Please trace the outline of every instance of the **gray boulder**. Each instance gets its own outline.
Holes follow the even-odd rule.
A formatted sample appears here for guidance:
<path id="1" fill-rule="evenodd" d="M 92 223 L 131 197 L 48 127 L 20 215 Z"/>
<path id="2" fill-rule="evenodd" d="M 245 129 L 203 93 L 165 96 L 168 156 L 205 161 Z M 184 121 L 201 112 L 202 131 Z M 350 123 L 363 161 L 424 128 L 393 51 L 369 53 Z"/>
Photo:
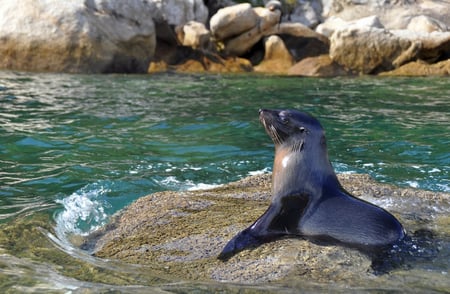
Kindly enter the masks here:
<path id="1" fill-rule="evenodd" d="M 152 0 L 148 1 L 157 8 L 148 15 L 152 17 L 156 23 L 165 22 L 172 26 L 176 26 L 183 25 L 190 21 L 195 21 L 203 23 L 206 23 L 208 16 L 208 9 L 205 5 L 203 0 Z"/>
<path id="2" fill-rule="evenodd" d="M 210 29 L 214 37 L 218 40 L 224 40 L 241 34 L 251 29 L 257 25 L 258 21 L 258 16 L 249 3 L 245 3 L 241 4 L 235 5 L 220 9 L 215 15 L 211 17 L 210 22 Z"/>
<path id="3" fill-rule="evenodd" d="M 145 72 L 156 47 L 155 28 L 150 14 L 155 7 L 151 4 L 145 4 L 140 0 L 122 1 L 106 1 L 98 0 L 84 1 L 80 0 L 72 1 L 44 1 L 24 0 L 22 1 L 2 1 L 0 8 L 0 37 L 2 41 L 0 48 L 0 68 L 6 69 L 37 71 L 72 72 L 99 73 L 106 72 Z"/>
<path id="4" fill-rule="evenodd" d="M 195 19 L 205 22 L 208 14 L 206 7 L 201 0 L 177 1 L 167 1 L 155 0 L 151 1 L 133 0 L 126 1 L 114 0 L 78 0 L 66 1 L 52 0 L 44 1 L 25 0 L 21 1 L 2 1 L 0 7 L 0 38 L 2 42 L 0 49 L 0 69 L 8 69 L 30 71 L 41 71 L 85 73 L 130 72 L 146 72 L 150 61 L 154 55 L 157 41 L 157 29 L 163 27 L 159 24 L 179 25 Z"/>
<path id="5" fill-rule="evenodd" d="M 323 9 L 322 14 L 324 18 L 328 18 L 332 16 L 338 17 L 346 21 L 351 21 L 376 14 L 384 27 L 388 29 L 406 29 L 411 21 L 415 22 L 414 18 L 420 16 L 424 16 L 431 19 L 441 29 L 450 27 L 450 19 L 448 16 L 450 13 L 450 6 L 446 1 L 432 0 L 411 1 L 409 0 L 394 1 L 378 0 L 320 0 L 323 4 Z"/>
<path id="6" fill-rule="evenodd" d="M 212 34 L 218 42 L 224 45 L 223 51 L 230 55 L 241 56 L 247 52 L 259 41 L 265 36 L 267 31 L 271 29 L 280 22 L 281 12 L 279 9 L 273 9 L 261 7 L 252 8 L 249 3 L 244 3 L 220 9 L 210 20 L 210 27 Z"/>
<path id="7" fill-rule="evenodd" d="M 433 62 L 437 60 L 447 59 L 450 48 L 450 32 L 417 33 L 407 30 L 388 30 L 380 28 L 370 27 L 345 27 L 347 28 L 335 31 L 330 39 L 330 56 L 332 60 L 347 68 L 363 74 L 373 74 L 394 69 L 408 62 L 421 59 L 429 62 Z"/>

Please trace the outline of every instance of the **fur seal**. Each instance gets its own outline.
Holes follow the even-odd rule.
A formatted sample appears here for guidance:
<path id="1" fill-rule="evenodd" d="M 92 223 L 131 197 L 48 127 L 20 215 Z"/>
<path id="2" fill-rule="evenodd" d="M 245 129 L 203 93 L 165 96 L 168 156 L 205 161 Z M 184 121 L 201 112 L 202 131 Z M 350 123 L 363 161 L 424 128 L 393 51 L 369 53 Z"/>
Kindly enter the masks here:
<path id="1" fill-rule="evenodd" d="M 386 210 L 350 195 L 340 184 L 328 157 L 324 130 L 318 120 L 308 114 L 295 110 L 271 110 L 261 109 L 259 113 L 262 125 L 275 144 L 275 154 L 272 178 L 272 199 L 269 207 L 264 214 L 260 217 L 249 227 L 239 233 L 228 242 L 218 257 L 221 260 L 225 261 L 238 252 L 284 236 L 292 235 L 304 237 L 310 240 L 344 245 L 369 251 L 390 245 L 404 238 L 405 232 L 399 221 Z"/>

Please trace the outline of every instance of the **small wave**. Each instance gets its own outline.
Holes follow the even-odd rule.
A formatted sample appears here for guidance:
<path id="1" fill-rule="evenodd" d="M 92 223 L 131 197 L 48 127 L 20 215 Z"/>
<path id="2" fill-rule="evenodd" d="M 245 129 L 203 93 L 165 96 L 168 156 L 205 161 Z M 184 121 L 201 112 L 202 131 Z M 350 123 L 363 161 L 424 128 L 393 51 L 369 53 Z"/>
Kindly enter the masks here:
<path id="1" fill-rule="evenodd" d="M 168 176 L 159 182 L 159 184 L 163 187 L 167 189 L 174 190 L 186 190 L 188 191 L 203 190 L 215 188 L 221 186 L 220 184 L 195 183 L 191 180 L 180 181 L 174 176 Z"/>
<path id="2" fill-rule="evenodd" d="M 419 188 L 420 186 L 419 182 L 410 180 L 405 182 L 405 183 L 411 187 L 414 188 Z"/>
<path id="3" fill-rule="evenodd" d="M 250 171 L 247 173 L 251 176 L 258 175 L 266 174 L 271 172 L 271 169 L 267 167 L 265 168 L 261 169 L 263 170 Z"/>
<path id="4" fill-rule="evenodd" d="M 200 184 L 196 184 L 191 187 L 188 188 L 188 191 L 205 190 L 214 188 L 222 186 L 218 184 L 212 184 L 198 183 Z"/>
<path id="5" fill-rule="evenodd" d="M 55 218 L 56 222 L 56 231 L 61 235 L 73 234 L 80 235 L 86 235 L 104 225 L 108 219 L 108 215 L 105 211 L 105 208 L 110 206 L 109 203 L 102 199 L 110 190 L 98 184 L 94 184 L 85 187 L 65 198 L 56 200 L 56 202 L 63 205 L 63 210 L 56 214 Z"/>

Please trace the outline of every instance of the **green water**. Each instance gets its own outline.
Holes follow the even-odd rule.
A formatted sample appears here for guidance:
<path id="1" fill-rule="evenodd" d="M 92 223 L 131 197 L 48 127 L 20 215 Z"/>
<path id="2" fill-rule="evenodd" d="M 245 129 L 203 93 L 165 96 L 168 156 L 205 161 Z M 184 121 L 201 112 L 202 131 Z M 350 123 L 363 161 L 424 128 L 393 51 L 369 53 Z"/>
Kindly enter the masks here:
<path id="1" fill-rule="evenodd" d="M 0 288 L 22 291 L 32 290 L 55 291 L 90 288 L 102 291 L 112 285 L 134 285 L 143 291 L 155 283 L 140 270 L 136 273 L 123 265 L 112 266 L 73 249 L 64 237 L 68 234 L 83 235 L 106 223 L 109 216 L 141 196 L 160 190 L 181 190 L 222 184 L 239 179 L 255 172 L 270 171 L 273 157 L 273 146 L 258 121 L 258 108 L 297 108 L 317 116 L 326 130 L 330 158 L 337 171 L 368 173 L 379 181 L 435 191 L 450 192 L 450 84 L 448 78 L 351 78 L 319 79 L 237 75 L 230 76 L 216 75 L 77 75 L 0 72 L 0 222 L 7 232 L 0 240 Z M 77 275 L 77 266 L 106 273 L 112 278 L 101 281 Z M 55 259 L 47 262 L 40 259 L 43 250 L 55 250 Z M 23 248 L 16 248 L 22 241 L 41 236 Z"/>

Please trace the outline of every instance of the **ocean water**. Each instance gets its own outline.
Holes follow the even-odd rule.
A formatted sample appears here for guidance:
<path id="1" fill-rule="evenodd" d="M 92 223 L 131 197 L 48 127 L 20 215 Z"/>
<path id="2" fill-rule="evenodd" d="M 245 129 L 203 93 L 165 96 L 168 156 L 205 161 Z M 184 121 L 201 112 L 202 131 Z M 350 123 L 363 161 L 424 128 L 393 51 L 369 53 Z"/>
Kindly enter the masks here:
<path id="1" fill-rule="evenodd" d="M 46 224 L 57 233 L 51 235 L 45 228 L 42 233 L 52 246 L 72 255 L 74 259 L 89 262 L 88 254 L 72 252 L 66 236 L 88 234 L 106 223 L 111 215 L 140 197 L 162 190 L 183 190 L 213 187 L 259 172 L 270 172 L 273 158 L 273 145 L 258 121 L 258 108 L 294 108 L 311 113 L 320 120 L 326 131 L 330 159 L 338 172 L 368 173 L 377 180 L 399 186 L 446 192 L 450 192 L 450 84 L 448 78 L 388 78 L 368 77 L 321 79 L 252 75 L 83 75 L 0 72 L 0 225 L 6 233 L 0 239 L 0 288 L 22 291 L 72 291 L 87 288 L 103 291 L 111 286 L 71 278 L 71 268 L 60 270 L 61 262 L 41 263 L 38 258 L 11 249 L 12 239 L 24 237 L 10 228 L 31 226 L 31 219 L 47 216 Z M 146 289 L 136 279 L 132 284 L 138 288 L 114 288 L 118 291 Z"/>

